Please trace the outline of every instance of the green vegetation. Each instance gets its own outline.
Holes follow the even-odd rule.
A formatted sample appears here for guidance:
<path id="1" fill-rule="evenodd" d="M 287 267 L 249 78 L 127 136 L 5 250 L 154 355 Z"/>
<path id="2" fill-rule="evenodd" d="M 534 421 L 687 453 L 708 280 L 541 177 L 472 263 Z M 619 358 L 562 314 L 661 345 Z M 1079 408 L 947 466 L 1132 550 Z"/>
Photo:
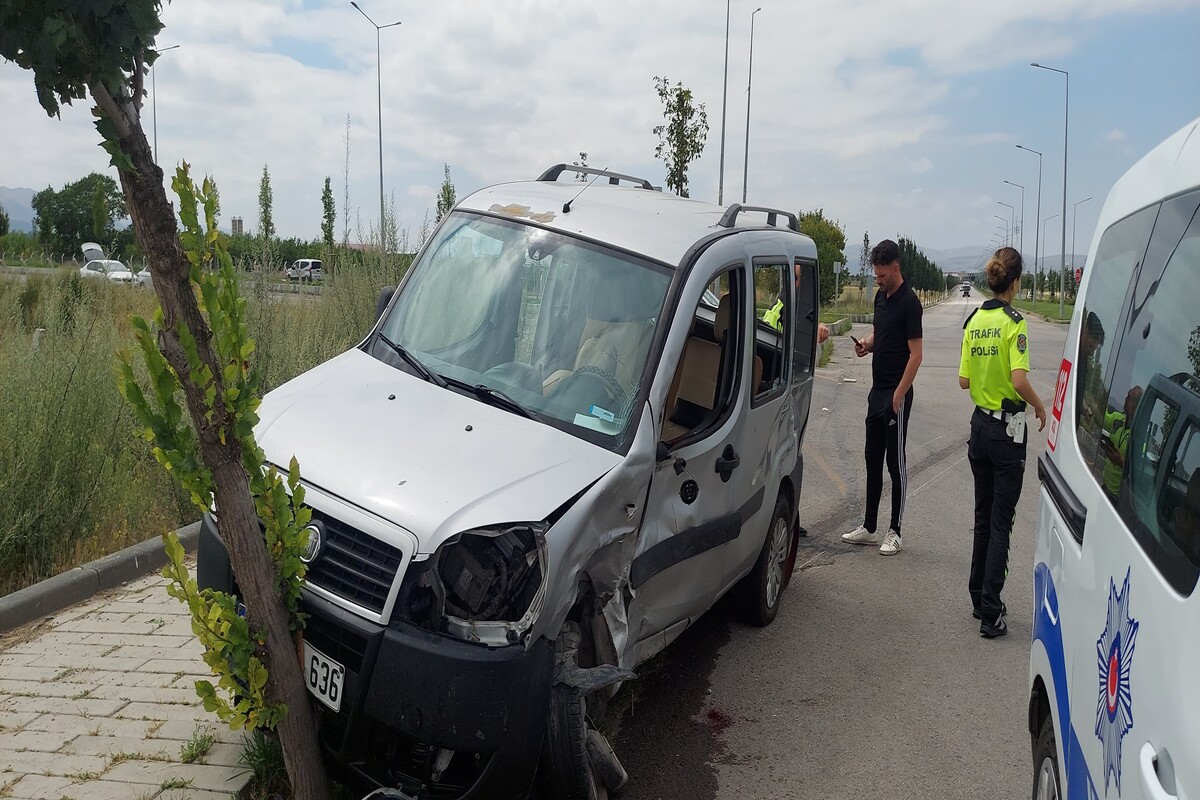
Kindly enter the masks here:
<path id="1" fill-rule="evenodd" d="M 849 274 L 845 269 L 845 257 L 843 253 L 846 244 L 844 228 L 837 220 L 825 218 L 823 208 L 808 212 L 799 213 L 799 231 L 812 238 L 818 250 L 818 278 L 821 305 L 825 305 L 834 300 L 836 288 L 845 286 L 848 282 Z"/>
<path id="2" fill-rule="evenodd" d="M 1021 298 L 1014 298 L 1012 305 L 1021 310 L 1038 314 L 1050 320 L 1070 321 L 1074 308 L 1074 299 L 1068 299 L 1064 306 L 1062 316 L 1059 315 L 1059 302 L 1055 299 L 1046 299 L 1042 298 L 1032 301 L 1026 296 Z"/>
<path id="3" fill-rule="evenodd" d="M 199 761 L 204 764 L 203 759 L 216 741 L 215 731 L 209 726 L 197 724 L 191 738 L 181 746 L 180 759 L 183 763 L 193 763 Z"/>
<path id="4" fill-rule="evenodd" d="M 666 76 L 654 78 L 656 92 L 664 107 L 665 123 L 655 127 L 652 132 L 660 139 L 655 151 L 655 157 L 665 162 L 667 187 L 683 197 L 689 197 L 688 176 L 689 165 L 699 157 L 703 151 L 709 127 L 704 103 L 695 103 L 692 91 L 678 82 L 673 87 Z"/>

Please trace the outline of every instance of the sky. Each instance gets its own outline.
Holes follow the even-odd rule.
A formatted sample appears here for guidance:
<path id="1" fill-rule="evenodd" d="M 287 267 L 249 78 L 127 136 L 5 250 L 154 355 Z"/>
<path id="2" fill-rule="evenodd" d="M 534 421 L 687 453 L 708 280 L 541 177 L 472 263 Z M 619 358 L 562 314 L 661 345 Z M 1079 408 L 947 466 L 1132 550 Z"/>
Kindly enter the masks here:
<path id="1" fill-rule="evenodd" d="M 1200 4 L 1193 0 L 1012 0 L 1000 4 L 951 0 L 846 0 L 812 3 L 729 0 L 512 0 L 508 2 L 363 0 L 359 4 L 378 24 L 403 23 L 380 32 L 382 87 L 377 89 L 376 30 L 345 0 L 190 0 L 165 5 L 159 47 L 179 46 L 159 58 L 143 120 L 166 173 L 185 158 L 196 175 L 212 175 L 220 188 L 225 231 L 232 216 L 242 216 L 248 233 L 257 227 L 259 181 L 264 165 L 270 170 L 278 234 L 309 239 L 320 237 L 322 182 L 331 177 L 342 236 L 347 188 L 352 242 L 379 218 L 379 103 L 382 107 L 384 183 L 400 225 L 415 239 L 427 214 L 431 220 L 446 163 L 460 198 L 489 183 L 534 178 L 553 163 L 574 161 L 586 150 L 589 164 L 664 182 L 665 168 L 653 156 L 663 109 L 653 87 L 656 75 L 684 83 L 707 108 L 710 130 L 704 152 L 688 173 L 692 197 L 716 203 L 719 194 L 726 7 L 731 8 L 724 146 L 724 202 L 739 201 L 745 176 L 749 203 L 799 211 L 820 208 L 844 225 L 852 267 L 865 231 L 873 241 L 902 233 L 930 249 L 992 246 L 1011 216 L 1025 220 L 1024 251 L 1032 255 L 1038 196 L 1038 158 L 1014 145 L 1041 151 L 1041 218 L 1062 212 L 1065 78 L 1029 65 L 1035 61 L 1070 72 L 1067 205 L 1080 253 L 1085 250 L 1107 189 L 1139 157 L 1200 113 Z M 95 170 L 117 176 L 99 146 L 88 103 L 78 102 L 51 120 L 36 102 L 31 74 L 6 61 L 0 64 L 0 187 L 58 188 Z M 1061 253 L 1060 218 L 1047 222 L 1044 255 Z M 747 142 L 747 93 L 752 11 L 754 21 L 749 146 Z"/>

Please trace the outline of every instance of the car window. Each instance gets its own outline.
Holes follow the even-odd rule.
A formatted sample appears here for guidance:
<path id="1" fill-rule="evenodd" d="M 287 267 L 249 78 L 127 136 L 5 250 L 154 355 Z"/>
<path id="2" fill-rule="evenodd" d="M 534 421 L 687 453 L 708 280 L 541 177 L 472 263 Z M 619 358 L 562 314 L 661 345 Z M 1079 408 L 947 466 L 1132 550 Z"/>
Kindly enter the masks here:
<path id="1" fill-rule="evenodd" d="M 793 353 L 793 368 L 797 375 L 809 372 L 813 369 L 815 334 L 817 315 L 817 272 L 815 262 L 797 259 L 794 265 L 797 276 L 796 305 Z"/>
<path id="2" fill-rule="evenodd" d="M 1156 566 L 1177 589 L 1190 594 L 1200 572 L 1200 537 L 1196 536 L 1193 511 L 1200 511 L 1200 472 L 1200 432 L 1188 409 L 1200 406 L 1200 332 L 1194 301 L 1195 278 L 1200 272 L 1200 191 L 1162 203 L 1135 287 L 1112 373 L 1104 418 L 1103 444 L 1097 450 L 1095 472 L 1108 498 L 1119 510 Z"/>
<path id="3" fill-rule="evenodd" d="M 787 370 L 785 355 L 789 351 L 788 342 L 794 326 L 792 302 L 793 286 L 792 270 L 786 258 L 754 260 L 753 285 L 755 308 L 755 356 L 752 380 L 757 381 L 752 391 L 757 398 L 780 391 L 786 384 Z"/>
<path id="4" fill-rule="evenodd" d="M 1114 224 L 1102 235 L 1093 264 L 1087 268 L 1092 272 L 1083 310 L 1076 361 L 1077 378 L 1076 401 L 1076 418 L 1077 438 L 1085 461 L 1090 469 L 1095 467 L 1099 437 L 1104 425 L 1109 387 L 1104 371 L 1117 347 L 1117 326 L 1133 276 L 1145 253 L 1158 207 L 1152 206 Z"/>

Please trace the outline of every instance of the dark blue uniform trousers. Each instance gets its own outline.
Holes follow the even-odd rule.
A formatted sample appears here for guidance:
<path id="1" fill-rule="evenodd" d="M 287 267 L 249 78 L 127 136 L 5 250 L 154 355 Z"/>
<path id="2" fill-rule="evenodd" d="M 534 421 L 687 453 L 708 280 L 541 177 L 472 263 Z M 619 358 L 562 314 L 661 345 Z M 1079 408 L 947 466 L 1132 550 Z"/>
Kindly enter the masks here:
<path id="1" fill-rule="evenodd" d="M 968 456 L 974 478 L 975 496 L 974 529 L 974 543 L 969 583 L 969 591 L 974 608 L 980 612 L 983 620 L 991 624 L 1000 616 L 1003 606 L 1000 596 L 1005 584 L 1011 533 L 1015 518 L 1015 509 L 1020 497 L 1025 468 L 1026 444 L 1016 444 L 1007 433 L 1007 424 L 976 409 L 972 417 Z"/>

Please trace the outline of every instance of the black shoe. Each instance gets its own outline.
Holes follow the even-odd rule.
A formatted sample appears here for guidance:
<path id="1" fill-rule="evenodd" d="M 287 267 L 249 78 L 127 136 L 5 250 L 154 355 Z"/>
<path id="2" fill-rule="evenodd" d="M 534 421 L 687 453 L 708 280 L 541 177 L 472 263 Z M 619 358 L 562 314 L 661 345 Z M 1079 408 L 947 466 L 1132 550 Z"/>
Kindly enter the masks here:
<path id="1" fill-rule="evenodd" d="M 980 628 L 980 635 L 985 638 L 993 639 L 1007 634 L 1007 627 L 1004 616 L 1002 615 L 996 618 L 995 623 L 982 622 Z"/>
<path id="2" fill-rule="evenodd" d="M 981 612 L 979 608 L 973 608 L 972 613 L 972 617 L 977 620 L 982 620 L 982 616 Z M 1006 605 L 1002 603 L 1001 613 L 1002 617 L 1007 615 L 1007 610 Z"/>

